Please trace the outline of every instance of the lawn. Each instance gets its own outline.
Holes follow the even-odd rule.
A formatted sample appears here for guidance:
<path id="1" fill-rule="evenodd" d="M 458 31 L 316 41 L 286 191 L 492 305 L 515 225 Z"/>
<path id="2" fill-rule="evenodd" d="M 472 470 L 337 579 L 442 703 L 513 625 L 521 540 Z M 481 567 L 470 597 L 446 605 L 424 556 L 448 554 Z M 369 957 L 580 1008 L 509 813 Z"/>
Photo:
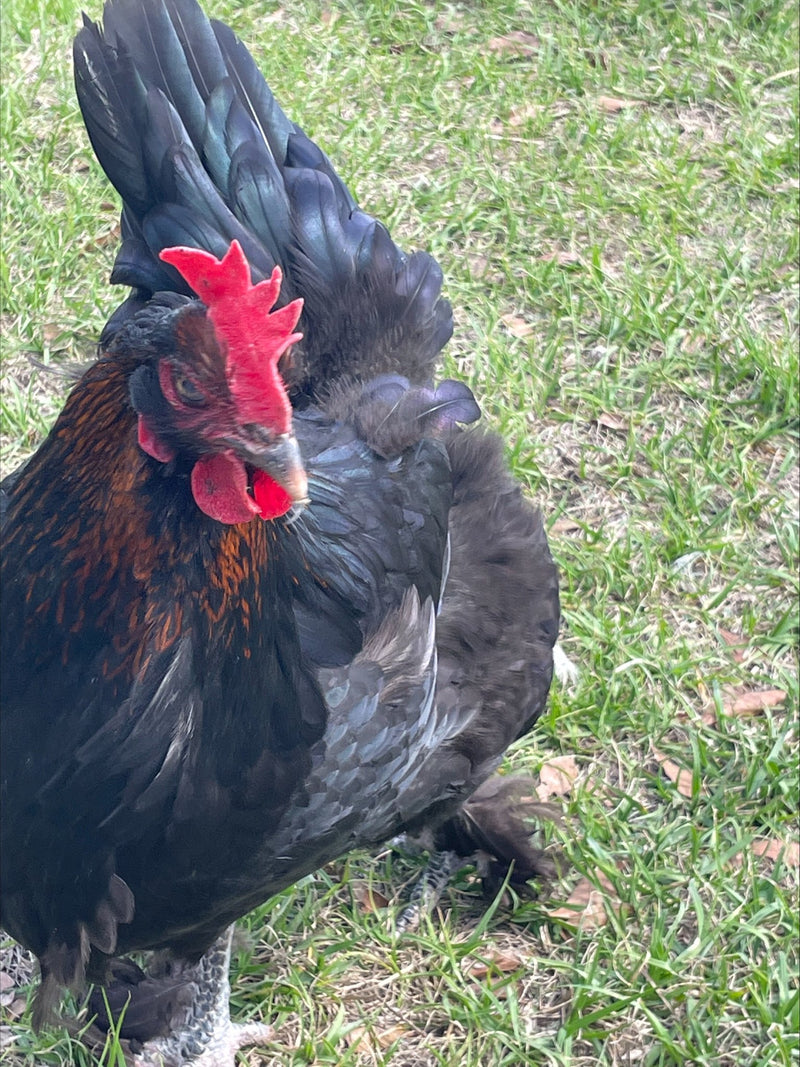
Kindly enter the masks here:
<path id="1" fill-rule="evenodd" d="M 207 0 L 206 10 L 230 23 L 250 47 L 285 109 L 324 147 L 364 207 L 385 221 L 403 246 L 433 251 L 443 268 L 457 323 L 444 368 L 473 385 L 488 422 L 503 434 L 514 471 L 544 511 L 562 576 L 563 646 L 581 674 L 554 689 L 549 709 L 532 736 L 509 755 L 509 768 L 530 770 L 567 815 L 564 828 L 550 831 L 570 858 L 562 882 L 521 898 L 507 890 L 487 903 L 472 871 L 461 872 L 430 924 L 397 942 L 388 924 L 420 862 L 399 852 L 352 855 L 300 883 L 249 917 L 234 969 L 233 1012 L 275 1021 L 275 1044 L 241 1056 L 246 1064 L 423 1067 L 779 1065 L 800 1063 L 798 949 L 798 193 L 797 8 L 790 0 L 490 1 L 459 4 L 285 0 L 281 7 Z M 117 241 L 118 207 L 83 134 L 71 81 L 70 41 L 81 20 L 78 0 L 5 0 L 2 6 L 3 468 L 7 472 L 38 443 L 63 401 L 68 382 L 30 360 L 62 365 L 89 360 L 103 322 L 123 296 L 106 284 Z M 3 1062 L 12 1065 L 103 1065 L 61 1032 L 31 1036 L 25 961 L 5 946 Z M 100 15 L 100 0 L 84 0 L 91 17 Z"/>

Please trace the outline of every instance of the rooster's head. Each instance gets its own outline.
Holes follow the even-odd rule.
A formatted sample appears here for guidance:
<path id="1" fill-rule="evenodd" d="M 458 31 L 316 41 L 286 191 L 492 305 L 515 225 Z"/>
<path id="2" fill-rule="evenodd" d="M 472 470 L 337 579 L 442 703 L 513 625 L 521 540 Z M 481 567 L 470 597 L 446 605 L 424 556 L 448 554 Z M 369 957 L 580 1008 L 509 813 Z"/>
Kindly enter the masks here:
<path id="1" fill-rule="evenodd" d="M 277 266 L 268 280 L 252 285 L 249 265 L 239 244 L 235 240 L 221 261 L 201 250 L 180 247 L 165 249 L 160 257 L 176 268 L 200 299 L 183 304 L 166 317 L 155 357 L 136 371 L 131 380 L 131 398 L 138 415 L 138 445 L 155 459 L 166 464 L 183 454 L 192 458 L 191 489 L 199 509 L 223 523 L 249 522 L 255 515 L 273 519 L 306 500 L 307 479 L 292 427 L 290 401 L 277 365 L 282 354 L 303 335 L 294 331 L 303 305 L 298 299 L 273 312 L 283 276 Z"/>

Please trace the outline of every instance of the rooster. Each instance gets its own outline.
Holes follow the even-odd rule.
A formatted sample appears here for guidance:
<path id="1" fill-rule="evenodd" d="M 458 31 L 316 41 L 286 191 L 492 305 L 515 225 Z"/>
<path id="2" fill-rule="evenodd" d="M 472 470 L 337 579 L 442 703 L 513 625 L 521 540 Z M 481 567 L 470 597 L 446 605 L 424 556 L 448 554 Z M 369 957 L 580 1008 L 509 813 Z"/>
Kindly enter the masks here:
<path id="1" fill-rule="evenodd" d="M 480 811 L 508 793 L 515 814 L 520 794 L 492 776 L 509 744 L 529 731 L 547 700 L 559 617 L 558 586 L 541 519 L 507 471 L 498 437 L 468 428 L 480 412 L 466 385 L 434 381 L 436 358 L 453 330 L 439 267 L 429 255 L 398 250 L 384 227 L 358 208 L 326 156 L 280 109 L 246 50 L 225 25 L 207 20 L 194 0 L 108 0 L 102 26 L 86 21 L 75 42 L 76 89 L 92 146 L 122 200 L 122 243 L 111 279 L 132 289 L 103 329 L 98 359 L 82 376 L 41 448 L 3 484 L 1 924 L 40 958 L 41 976 L 33 1023 L 47 1020 L 63 988 L 105 983 L 140 1064 L 222 1065 L 240 1045 L 267 1037 L 266 1025 L 235 1026 L 229 1019 L 227 971 L 232 923 L 277 892 L 353 847 L 378 845 L 399 834 L 419 835 L 438 852 L 403 923 L 409 924 L 453 866 L 476 846 L 531 875 L 547 868 L 517 817 L 518 847 L 506 832 L 474 831 Z M 166 950 L 173 963 L 148 977 L 124 957 L 142 950 Z"/>

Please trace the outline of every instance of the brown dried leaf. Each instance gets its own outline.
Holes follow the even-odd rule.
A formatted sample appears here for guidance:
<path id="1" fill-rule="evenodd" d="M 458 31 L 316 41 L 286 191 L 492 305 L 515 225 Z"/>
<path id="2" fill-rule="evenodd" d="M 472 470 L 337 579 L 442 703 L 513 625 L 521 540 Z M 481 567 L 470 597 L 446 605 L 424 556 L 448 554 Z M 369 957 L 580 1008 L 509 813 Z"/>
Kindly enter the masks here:
<path id="1" fill-rule="evenodd" d="M 15 980 L 11 975 L 4 971 L 0 972 L 0 1007 L 7 1008 L 13 1002 L 17 993 Z"/>
<path id="2" fill-rule="evenodd" d="M 688 354 L 693 355 L 702 351 L 708 343 L 708 339 L 703 333 L 687 333 L 681 342 L 680 347 L 682 351 Z"/>
<path id="3" fill-rule="evenodd" d="M 357 882 L 353 884 L 353 894 L 359 906 L 359 910 L 364 914 L 369 914 L 388 906 L 389 900 L 382 894 L 365 882 Z"/>
<path id="4" fill-rule="evenodd" d="M 739 650 L 747 646 L 748 642 L 744 636 L 730 631 L 720 627 L 719 633 L 725 644 L 734 649 L 733 653 L 733 657 L 736 662 L 740 663 L 744 661 L 744 654 Z"/>
<path id="5" fill-rule="evenodd" d="M 357 1026 L 348 1032 L 346 1039 L 349 1047 L 356 1049 L 361 1053 L 374 1055 L 388 1048 L 403 1037 L 410 1029 L 406 1026 L 398 1024 L 387 1029 L 379 1031 L 370 1031 L 367 1027 Z"/>
<path id="6" fill-rule="evenodd" d="M 465 961 L 464 969 L 473 977 L 478 979 L 485 978 L 491 971 L 499 971 L 503 973 L 509 973 L 520 969 L 526 965 L 527 961 L 520 953 L 507 950 L 503 951 L 498 949 L 490 952 L 482 959 L 469 959 Z"/>
<path id="7" fill-rule="evenodd" d="M 330 8 L 324 8 L 320 15 L 320 20 L 326 27 L 331 28 L 338 20 L 340 16 L 340 12 L 336 9 Z"/>
<path id="8" fill-rule="evenodd" d="M 603 412 L 594 420 L 597 424 L 610 430 L 627 433 L 629 429 L 629 423 L 620 416 L 613 413 Z"/>
<path id="9" fill-rule="evenodd" d="M 540 783 L 536 791 L 538 797 L 542 802 L 553 796 L 562 796 L 568 794 L 572 789 L 579 773 L 579 769 L 573 755 L 566 755 L 552 758 L 542 765 L 539 773 Z"/>
<path id="10" fill-rule="evenodd" d="M 724 628 L 720 628 L 719 633 L 723 640 L 728 646 L 735 647 L 744 645 L 748 642 L 743 635 L 735 633 Z"/>
<path id="11" fill-rule="evenodd" d="M 120 234 L 120 223 L 115 223 L 104 232 L 85 241 L 81 246 L 81 250 L 85 252 L 90 252 L 101 251 L 105 246 L 112 245 L 116 246 L 119 242 Z"/>
<path id="12" fill-rule="evenodd" d="M 691 771 L 682 767 L 657 749 L 653 749 L 654 755 L 667 777 L 675 784 L 678 791 L 683 796 L 691 799 L 693 795 L 693 776 Z"/>
<path id="13" fill-rule="evenodd" d="M 27 1005 L 27 999 L 24 997 L 18 996 L 7 1006 L 5 1010 L 8 1017 L 12 1019 L 20 1018 L 25 1012 Z"/>
<path id="14" fill-rule="evenodd" d="M 457 12 L 447 12 L 436 17 L 434 25 L 436 29 L 443 33 L 451 35 L 456 33 L 464 28 L 465 22 L 463 15 Z"/>
<path id="15" fill-rule="evenodd" d="M 42 339 L 47 346 L 51 346 L 55 342 L 64 335 L 65 331 L 62 325 L 58 323 L 46 323 L 41 327 Z"/>
<path id="16" fill-rule="evenodd" d="M 533 103 L 529 103 L 518 107 L 512 107 L 509 112 L 508 123 L 511 127 L 517 127 L 521 125 L 528 119 L 535 117 L 538 113 L 540 109 L 538 105 Z"/>
<path id="17" fill-rule="evenodd" d="M 581 529 L 581 525 L 573 520 L 566 518 L 560 518 L 553 523 L 550 528 L 550 532 L 559 534 L 573 532 Z"/>
<path id="18" fill-rule="evenodd" d="M 545 914 L 552 919 L 559 919 L 581 929 L 595 929 L 603 926 L 608 920 L 608 908 L 616 914 L 619 910 L 620 902 L 609 879 L 601 872 L 597 872 L 597 879 L 600 884 L 599 889 L 585 877 L 581 878 L 574 888 L 567 901 L 557 907 L 545 910 Z"/>
<path id="19" fill-rule="evenodd" d="M 699 720 L 702 725 L 711 726 L 717 726 L 717 718 L 715 706 L 707 706 L 699 713 Z"/>
<path id="20" fill-rule="evenodd" d="M 796 868 L 800 867 L 800 844 L 795 841 L 785 842 L 776 837 L 768 839 L 758 839 L 752 842 L 751 849 L 755 855 L 775 861 L 781 858 L 785 864 Z"/>
<path id="21" fill-rule="evenodd" d="M 700 711 L 694 710 L 689 711 L 683 708 L 679 708 L 676 713 L 676 719 L 679 721 L 685 721 L 690 719 L 693 723 L 699 723 L 703 725 L 712 726 L 716 725 L 717 721 L 716 710 L 713 700 L 708 699 L 704 702 Z"/>
<path id="22" fill-rule="evenodd" d="M 519 338 L 524 338 L 529 336 L 534 333 L 534 326 L 521 317 L 510 313 L 501 316 L 501 321 L 507 328 L 512 335 Z"/>
<path id="23" fill-rule="evenodd" d="M 577 266 L 582 264 L 582 260 L 579 254 L 566 250 L 553 250 L 538 257 L 539 261 L 544 262 L 555 262 L 560 265 L 565 266 Z"/>
<path id="24" fill-rule="evenodd" d="M 596 101 L 598 106 L 603 110 L 609 113 L 617 113 L 625 109 L 644 106 L 645 101 L 640 100 L 624 99 L 615 97 L 600 95 Z"/>
<path id="25" fill-rule="evenodd" d="M 727 715 L 737 717 L 746 717 L 758 714 L 768 708 L 782 705 L 788 696 L 785 691 L 777 689 L 745 692 L 724 703 L 723 710 Z"/>
<path id="26" fill-rule="evenodd" d="M 488 44 L 489 50 L 495 53 L 527 57 L 531 56 L 539 50 L 540 44 L 539 38 L 535 35 L 526 31 L 512 31 L 507 34 L 491 39 Z"/>
<path id="27" fill-rule="evenodd" d="M 475 278 L 481 278 L 486 274 L 490 264 L 489 257 L 483 254 L 476 254 L 469 255 L 468 260 L 471 274 Z"/>
<path id="28" fill-rule="evenodd" d="M 18 1019 L 25 1014 L 25 1010 L 28 1006 L 28 1000 L 24 997 L 15 997 L 13 1001 L 5 1009 L 5 1014 L 11 1019 Z"/>

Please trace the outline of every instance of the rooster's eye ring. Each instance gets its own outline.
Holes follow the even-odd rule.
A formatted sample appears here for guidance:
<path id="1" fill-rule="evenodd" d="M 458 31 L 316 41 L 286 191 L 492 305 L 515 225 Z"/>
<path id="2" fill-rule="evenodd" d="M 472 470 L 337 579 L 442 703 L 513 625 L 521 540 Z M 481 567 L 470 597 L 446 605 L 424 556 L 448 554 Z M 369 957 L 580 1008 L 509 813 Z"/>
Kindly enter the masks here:
<path id="1" fill-rule="evenodd" d="M 207 404 L 207 398 L 205 394 L 195 383 L 191 378 L 185 375 L 179 373 L 174 375 L 173 380 L 175 391 L 180 400 L 185 403 L 196 406 L 201 406 Z"/>

